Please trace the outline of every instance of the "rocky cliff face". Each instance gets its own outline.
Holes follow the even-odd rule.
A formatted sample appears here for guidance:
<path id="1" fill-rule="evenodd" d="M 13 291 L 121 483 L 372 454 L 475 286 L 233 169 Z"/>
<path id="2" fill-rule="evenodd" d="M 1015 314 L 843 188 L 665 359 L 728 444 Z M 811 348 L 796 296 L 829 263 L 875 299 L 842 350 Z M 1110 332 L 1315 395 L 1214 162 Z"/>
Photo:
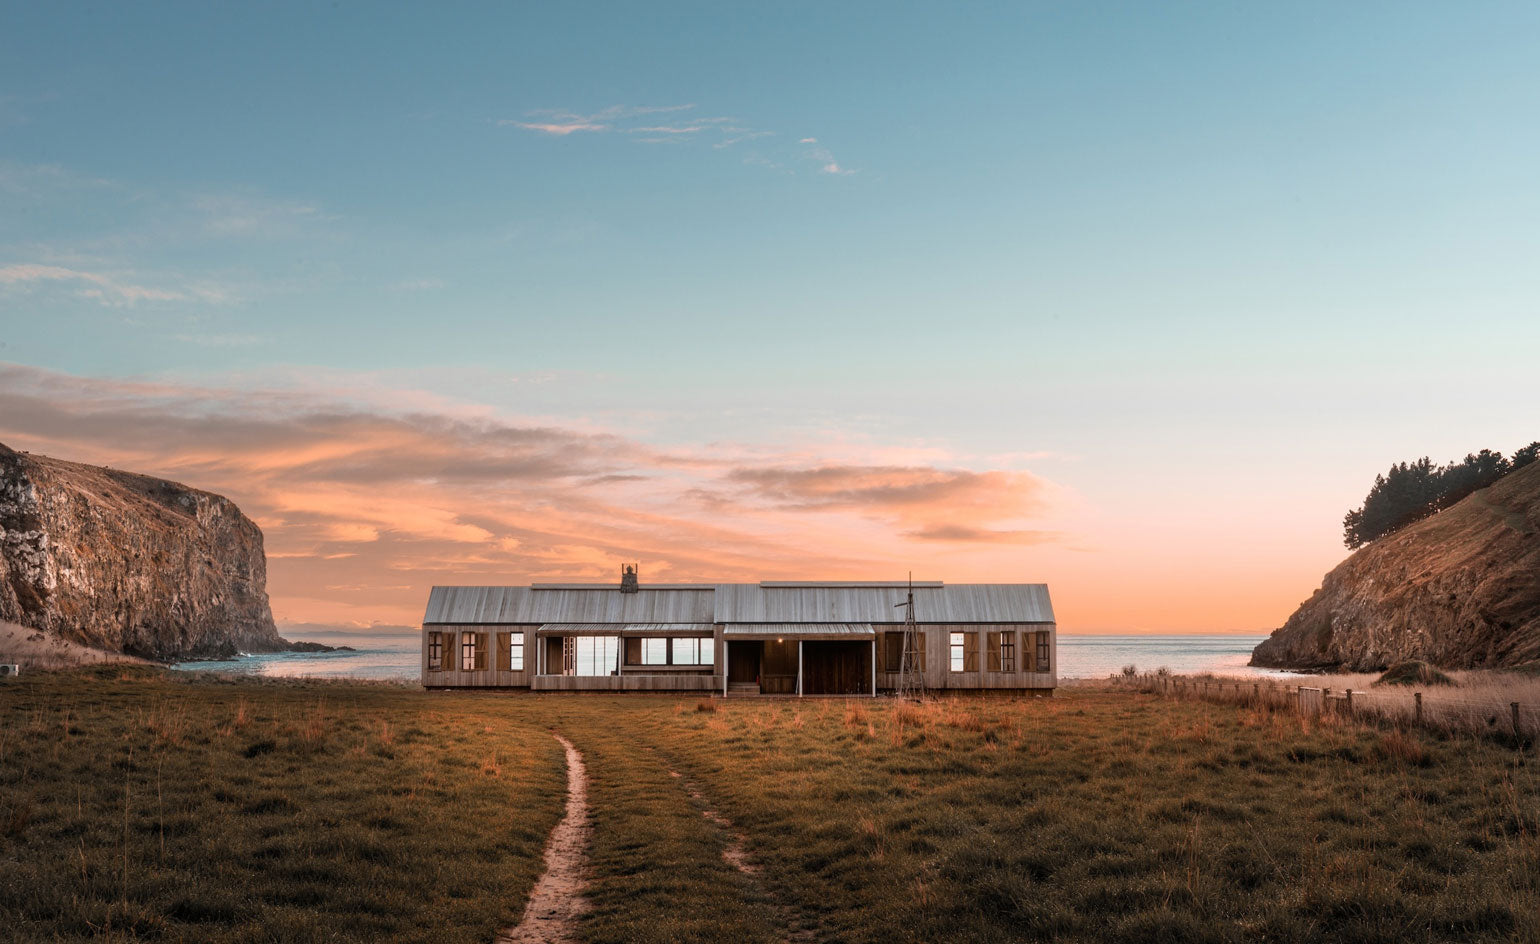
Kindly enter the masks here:
<path id="1" fill-rule="evenodd" d="M 154 659 L 192 658 L 241 651 L 275 651 L 288 646 L 275 630 L 265 589 L 265 560 L 261 530 L 228 499 L 161 479 L 15 452 L 0 444 L 0 617 L 86 645 Z"/>
<path id="2" fill-rule="evenodd" d="M 1502 667 L 1540 661 L 1540 462 L 1520 469 L 1432 517 L 1372 542 L 1327 574 L 1321 588 L 1253 652 L 1252 665 L 1375 671 L 1402 660 L 1419 659 L 1447 668 Z"/>

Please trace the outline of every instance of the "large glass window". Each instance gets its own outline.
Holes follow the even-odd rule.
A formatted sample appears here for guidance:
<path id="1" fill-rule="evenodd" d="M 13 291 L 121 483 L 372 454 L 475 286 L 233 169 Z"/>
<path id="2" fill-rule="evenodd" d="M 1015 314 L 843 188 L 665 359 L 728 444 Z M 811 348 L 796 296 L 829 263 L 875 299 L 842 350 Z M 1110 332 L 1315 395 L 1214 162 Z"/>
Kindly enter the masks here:
<path id="1" fill-rule="evenodd" d="M 1036 671 L 1041 672 L 1051 672 L 1050 661 L 1050 634 L 1046 632 L 1037 632 L 1036 637 L 1037 662 Z"/>
<path id="2" fill-rule="evenodd" d="M 428 653 L 429 669 L 435 671 L 443 670 L 447 668 L 444 657 L 444 634 L 439 632 L 430 632 L 429 636 Z"/>
<path id="3" fill-rule="evenodd" d="M 510 638 L 510 667 L 512 671 L 522 671 L 524 667 L 524 656 L 525 634 L 521 632 L 512 632 Z"/>
<path id="4" fill-rule="evenodd" d="M 965 659 L 965 633 L 959 632 L 951 632 L 949 638 L 950 670 L 956 672 L 964 671 Z"/>
<path id="5" fill-rule="evenodd" d="M 673 663 L 679 665 L 713 665 L 713 654 L 714 640 L 710 637 L 691 638 L 676 638 L 671 640 L 673 649 Z"/>
<path id="6" fill-rule="evenodd" d="M 645 638 L 641 640 L 642 656 L 641 661 L 643 665 L 663 665 L 668 663 L 668 638 Z"/>
<path id="7" fill-rule="evenodd" d="M 620 641 L 619 636 L 581 636 L 575 638 L 573 645 L 573 674 L 580 676 L 605 676 L 613 674 L 618 670 L 619 647 Z"/>

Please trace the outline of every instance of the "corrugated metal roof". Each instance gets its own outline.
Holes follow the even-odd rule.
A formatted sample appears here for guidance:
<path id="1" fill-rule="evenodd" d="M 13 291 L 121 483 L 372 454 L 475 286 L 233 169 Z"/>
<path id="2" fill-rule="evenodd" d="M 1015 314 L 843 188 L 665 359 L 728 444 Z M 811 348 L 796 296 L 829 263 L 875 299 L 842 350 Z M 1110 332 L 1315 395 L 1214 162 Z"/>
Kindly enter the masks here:
<path id="1" fill-rule="evenodd" d="M 724 627 L 724 636 L 761 638 L 768 637 L 853 637 L 870 638 L 876 634 L 870 623 L 753 623 L 749 624 L 729 624 Z"/>
<path id="2" fill-rule="evenodd" d="M 710 636 L 714 631 L 714 624 L 706 623 L 572 623 L 543 623 L 536 632 L 541 635 L 664 635 L 687 634 Z"/>
<path id="3" fill-rule="evenodd" d="M 731 584 L 717 586 L 715 612 L 717 622 L 857 622 L 884 623 L 903 622 L 904 610 L 896 605 L 904 601 L 906 589 L 868 586 L 772 587 L 750 584 Z M 915 586 L 915 619 L 921 623 L 1033 623 L 1055 621 L 1046 584 L 952 584 L 939 587 Z"/>
<path id="4" fill-rule="evenodd" d="M 637 593 L 621 593 L 615 585 L 590 589 L 511 587 L 433 587 L 423 621 L 428 624 L 662 623 L 895 623 L 903 621 L 904 587 L 871 585 L 771 586 L 755 584 L 722 584 L 709 589 L 698 586 L 683 588 L 643 586 Z M 1046 584 L 954 584 L 941 586 L 915 585 L 915 619 L 921 623 L 1052 623 L 1055 619 Z"/>
<path id="5" fill-rule="evenodd" d="M 616 586 L 603 589 L 567 589 L 535 590 L 529 587 L 433 587 L 424 618 L 424 623 L 512 623 L 541 624 L 551 622 L 639 623 L 652 622 L 714 623 L 713 589 L 654 589 L 645 587 L 635 593 L 620 593 Z"/>

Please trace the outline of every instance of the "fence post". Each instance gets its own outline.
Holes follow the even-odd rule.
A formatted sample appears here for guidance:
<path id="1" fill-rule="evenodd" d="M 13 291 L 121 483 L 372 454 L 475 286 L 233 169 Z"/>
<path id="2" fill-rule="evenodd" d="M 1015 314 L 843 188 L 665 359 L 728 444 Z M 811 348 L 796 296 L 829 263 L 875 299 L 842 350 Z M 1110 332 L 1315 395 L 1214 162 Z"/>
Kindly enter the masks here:
<path id="1" fill-rule="evenodd" d="M 1415 721 L 1419 726 L 1423 720 L 1423 705 L 1421 692 L 1414 692 L 1414 701 Z"/>
<path id="2" fill-rule="evenodd" d="M 1350 717 L 1353 715 L 1353 702 L 1352 700 L 1353 692 L 1351 688 L 1347 688 L 1345 691 L 1345 705 L 1347 713 Z"/>
<path id="3" fill-rule="evenodd" d="M 1520 707 L 1518 702 L 1512 702 L 1510 705 L 1512 722 L 1514 735 L 1519 738 L 1522 734 L 1520 719 Z"/>

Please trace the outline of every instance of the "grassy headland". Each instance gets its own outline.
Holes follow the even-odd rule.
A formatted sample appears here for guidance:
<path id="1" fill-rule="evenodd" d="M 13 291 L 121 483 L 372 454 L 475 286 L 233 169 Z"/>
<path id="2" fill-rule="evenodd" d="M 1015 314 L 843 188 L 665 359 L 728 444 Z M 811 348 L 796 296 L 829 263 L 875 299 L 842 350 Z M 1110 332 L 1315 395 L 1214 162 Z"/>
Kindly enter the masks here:
<path id="1" fill-rule="evenodd" d="M 784 939 L 788 914 L 810 939 L 848 941 L 1257 941 L 1533 940 L 1540 936 L 1540 778 L 1530 756 L 1488 741 L 1361 727 L 1251 707 L 1076 689 L 1052 699 L 976 699 L 916 705 L 879 700 L 705 702 L 675 697 L 559 697 L 425 693 L 383 686 L 199 681 L 148 670 L 100 669 L 20 678 L 0 687 L 0 919 L 28 940 L 103 936 L 199 940 L 485 940 L 518 917 L 563 798 L 562 751 L 547 731 L 561 730 L 586 756 L 594 821 L 589 912 L 580 929 L 588 941 L 765 941 Z M 737 871 L 721 855 L 739 832 L 759 871 Z M 734 822 L 727 830 L 700 814 L 706 804 Z"/>

